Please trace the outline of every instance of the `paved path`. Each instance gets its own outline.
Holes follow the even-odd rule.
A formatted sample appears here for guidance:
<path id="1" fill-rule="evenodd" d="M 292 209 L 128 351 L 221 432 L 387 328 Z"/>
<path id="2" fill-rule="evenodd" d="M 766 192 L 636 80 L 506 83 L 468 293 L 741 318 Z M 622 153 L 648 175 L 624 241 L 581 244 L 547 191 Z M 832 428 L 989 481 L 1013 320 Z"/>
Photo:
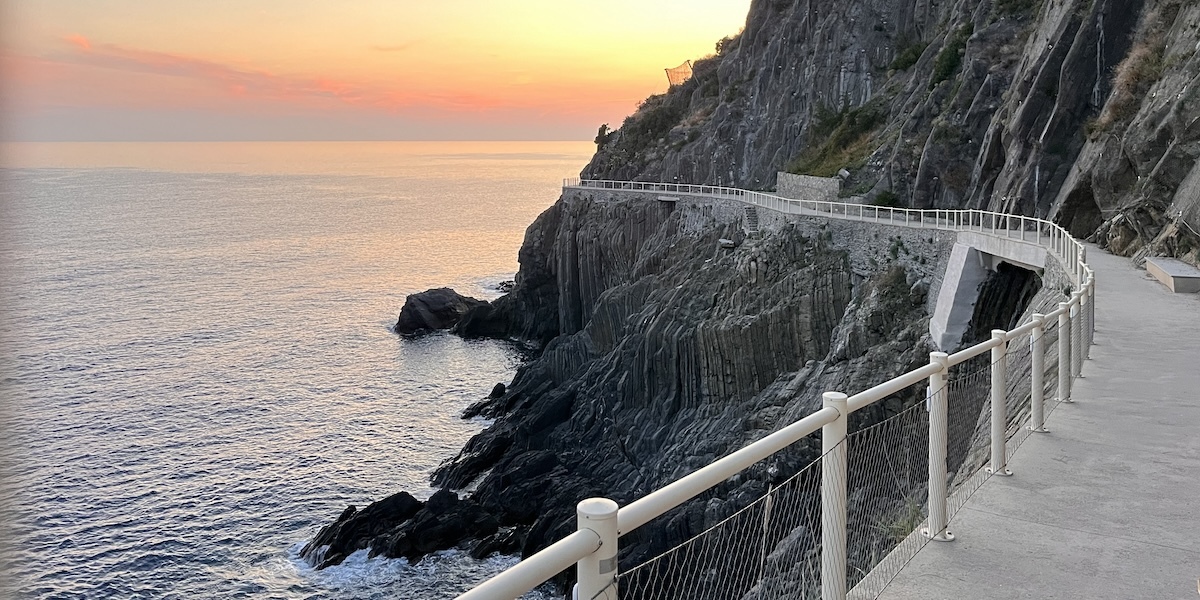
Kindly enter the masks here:
<path id="1" fill-rule="evenodd" d="M 1091 247 L 1087 255 L 1098 276 L 1095 344 L 1072 391 L 1077 403 L 1060 405 L 1048 419 L 1049 434 L 1032 434 L 1009 461 L 1015 476 L 989 478 L 950 523 L 956 542 L 927 544 L 880 596 L 887 600 L 1029 598 L 1200 599 L 1200 298 L 1200 294 L 1173 294 L 1127 261 Z"/>

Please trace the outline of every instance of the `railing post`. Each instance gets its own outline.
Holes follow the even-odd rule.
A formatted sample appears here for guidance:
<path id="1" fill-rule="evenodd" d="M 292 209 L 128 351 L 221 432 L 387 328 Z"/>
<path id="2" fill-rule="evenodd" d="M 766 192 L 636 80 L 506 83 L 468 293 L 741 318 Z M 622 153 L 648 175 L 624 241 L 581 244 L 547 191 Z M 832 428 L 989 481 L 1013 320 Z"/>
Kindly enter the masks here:
<path id="1" fill-rule="evenodd" d="M 991 349 L 992 368 L 991 366 L 991 466 L 986 470 L 990 473 L 998 475 L 1012 475 L 1006 467 L 1006 428 L 1007 424 L 1006 365 L 1007 343 L 1005 339 L 1006 331 L 997 329 L 992 331 L 992 340 L 999 340 L 999 344 Z"/>
<path id="2" fill-rule="evenodd" d="M 1084 292 L 1082 289 L 1072 294 L 1071 302 L 1072 306 L 1070 312 L 1071 319 L 1072 339 L 1072 348 L 1070 365 L 1072 378 L 1079 377 L 1081 373 L 1082 361 L 1082 341 L 1083 335 L 1082 315 Z M 1080 339 L 1080 343 L 1076 342 L 1074 335 L 1079 335 Z"/>
<path id="3" fill-rule="evenodd" d="M 1083 288 L 1083 305 L 1081 305 L 1081 325 L 1083 328 L 1080 333 L 1081 343 L 1081 348 L 1078 350 L 1081 357 L 1081 362 L 1089 358 L 1090 352 L 1091 329 L 1094 325 L 1093 318 L 1094 312 L 1092 308 L 1094 301 L 1094 288 L 1092 275 L 1088 275 L 1087 280 Z"/>
<path id="4" fill-rule="evenodd" d="M 579 530 L 591 530 L 600 537 L 600 547 L 593 553 L 579 560 L 577 564 L 578 583 L 576 590 L 577 598 L 583 599 L 618 600 L 617 580 L 617 570 L 618 506 L 616 502 L 605 498 L 592 498 L 581 501 L 577 506 L 577 526 Z"/>
<path id="5" fill-rule="evenodd" d="M 928 387 L 929 402 L 928 483 L 928 527 L 921 530 L 922 534 L 934 541 L 952 541 L 955 537 L 947 529 L 947 454 L 948 432 L 948 400 L 947 396 L 948 354 L 941 352 L 930 352 L 930 363 L 939 365 L 941 370 L 929 376 Z"/>
<path id="6" fill-rule="evenodd" d="M 1044 425 L 1044 355 L 1045 351 L 1044 332 L 1045 315 L 1036 312 L 1032 317 L 1035 326 L 1030 335 L 1032 363 L 1031 370 L 1031 421 L 1029 429 L 1034 432 L 1046 432 Z"/>
<path id="7" fill-rule="evenodd" d="M 1058 401 L 1063 402 L 1072 402 L 1071 395 L 1071 323 L 1070 318 L 1071 302 L 1060 302 L 1059 307 L 1062 311 L 1059 316 L 1059 338 L 1058 342 L 1059 348 L 1058 373 Z"/>
<path id="8" fill-rule="evenodd" d="M 1096 300 L 1095 287 L 1095 275 L 1089 274 L 1088 282 L 1089 296 L 1089 305 L 1087 339 L 1087 354 L 1090 358 L 1090 346 L 1094 340 L 1095 322 L 1095 304 Z"/>
<path id="9" fill-rule="evenodd" d="M 844 442 L 846 437 L 848 420 L 847 395 L 837 392 L 824 392 L 823 397 L 823 407 L 834 407 L 839 413 L 838 419 L 822 427 L 822 547 L 821 574 L 822 600 L 845 600 L 847 592 L 846 567 L 847 485 L 847 450 Z"/>

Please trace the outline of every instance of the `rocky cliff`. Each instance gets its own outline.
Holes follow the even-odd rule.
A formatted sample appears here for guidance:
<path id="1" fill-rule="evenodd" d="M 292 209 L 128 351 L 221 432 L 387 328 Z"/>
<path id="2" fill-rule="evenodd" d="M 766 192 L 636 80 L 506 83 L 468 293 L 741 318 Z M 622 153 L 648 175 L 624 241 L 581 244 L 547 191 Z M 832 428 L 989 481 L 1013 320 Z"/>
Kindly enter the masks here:
<path id="1" fill-rule="evenodd" d="M 327 564 L 358 548 L 411 559 L 439 546 L 467 545 L 480 557 L 494 551 L 532 553 L 571 530 L 576 501 L 599 494 L 626 503 L 817 409 L 823 390 L 856 392 L 928 361 L 928 306 L 946 241 L 933 231 L 918 239 L 857 233 L 842 225 L 776 219 L 725 201 L 640 197 L 569 191 L 527 229 L 514 290 L 493 303 L 471 308 L 454 328 L 461 335 L 518 339 L 541 348 L 505 390 L 468 411 L 495 421 L 433 475 L 435 485 L 460 492 L 420 506 L 404 501 L 404 517 L 377 515 L 399 526 L 376 527 L 350 509 L 304 552 L 314 563 Z M 718 55 L 695 62 L 693 79 L 647 101 L 614 132 L 603 132 L 583 177 L 699 182 L 769 189 L 777 169 L 821 175 L 847 170 L 845 190 L 877 203 L 1000 210 L 1053 218 L 1121 253 L 1165 252 L 1196 261 L 1200 210 L 1196 86 L 1199 7 L 1177 0 L 761 0 L 753 2 L 743 33 L 720 43 Z M 814 458 L 820 445 L 810 439 L 668 515 L 659 525 L 623 538 L 623 560 L 633 562 L 705 529 Z M 971 325 L 977 333 L 1004 326 L 1062 289 L 1025 277 L 1013 285 L 1000 281 Z M 880 420 L 920 400 L 915 390 L 856 413 L 853 427 Z"/>
<path id="2" fill-rule="evenodd" d="M 696 61 L 692 80 L 650 98 L 615 131 L 597 139 L 600 147 L 583 177 L 720 184 L 769 190 L 778 170 L 830 176 L 845 168 L 850 174 L 843 190 L 877 202 L 924 208 L 983 208 L 1051 218 L 1123 255 L 1151 252 L 1179 256 L 1196 264 L 1200 243 L 1200 175 L 1195 163 L 1200 151 L 1200 5 L 1184 0 L 777 0 L 753 2 L 743 33 L 719 43 L 717 55 Z"/>

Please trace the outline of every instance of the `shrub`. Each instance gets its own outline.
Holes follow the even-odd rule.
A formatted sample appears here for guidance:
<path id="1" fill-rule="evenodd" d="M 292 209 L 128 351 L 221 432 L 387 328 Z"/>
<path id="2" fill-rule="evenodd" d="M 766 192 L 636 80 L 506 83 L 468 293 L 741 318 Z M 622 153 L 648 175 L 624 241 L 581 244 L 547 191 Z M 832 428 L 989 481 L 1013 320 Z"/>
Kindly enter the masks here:
<path id="1" fill-rule="evenodd" d="M 928 42 L 918 42 L 908 46 L 899 52 L 888 68 L 899 71 L 907 69 L 915 64 L 920 58 L 927 47 Z"/>
<path id="2" fill-rule="evenodd" d="M 818 107 L 813 121 L 807 148 L 785 167 L 788 172 L 823 177 L 833 177 L 843 167 L 857 168 L 871 151 L 871 134 L 884 120 L 885 114 L 872 103 L 853 109 L 845 106 L 839 113 L 824 107 Z"/>
<path id="3" fill-rule="evenodd" d="M 953 35 L 949 35 L 945 44 L 935 59 L 932 76 L 929 88 L 932 89 L 942 82 L 948 79 L 958 71 L 961 66 L 962 57 L 967 41 L 973 32 L 973 24 L 968 24 L 955 31 Z"/>
<path id="4" fill-rule="evenodd" d="M 899 195 L 892 190 L 883 190 L 871 200 L 871 204 L 876 206 L 898 208 L 904 208 L 905 206 Z"/>
<path id="5" fill-rule="evenodd" d="M 996 0 L 993 6 L 996 15 L 1002 17 L 1013 17 L 1025 15 L 1030 15 L 1040 10 L 1041 0 Z"/>
<path id="6" fill-rule="evenodd" d="M 1125 121 L 1133 116 L 1141 99 L 1152 84 L 1158 80 L 1162 72 L 1163 45 L 1156 43 L 1143 41 L 1134 45 L 1128 54 L 1116 67 L 1111 95 L 1102 112 L 1095 120 L 1089 122 L 1085 126 L 1089 134 L 1094 135 L 1107 130 L 1114 124 Z"/>

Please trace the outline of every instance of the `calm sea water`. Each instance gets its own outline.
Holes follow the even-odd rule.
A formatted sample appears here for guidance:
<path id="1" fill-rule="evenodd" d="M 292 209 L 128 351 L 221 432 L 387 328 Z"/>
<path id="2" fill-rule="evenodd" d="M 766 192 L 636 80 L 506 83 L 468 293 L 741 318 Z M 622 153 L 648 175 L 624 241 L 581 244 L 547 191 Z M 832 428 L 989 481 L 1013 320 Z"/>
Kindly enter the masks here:
<path id="1" fill-rule="evenodd" d="M 589 143 L 241 143 L 237 144 L 21 144 L 2 146 L 0 262 L 3 266 L 0 379 L 3 407 L 0 596 L 30 598 L 446 598 L 516 560 L 501 556 L 478 562 L 451 551 L 417 564 L 355 556 L 341 566 L 314 573 L 296 558 L 300 546 L 348 504 L 362 505 L 402 489 L 429 496 L 428 474 L 485 424 L 458 419 L 460 411 L 514 373 L 519 351 L 502 342 L 461 340 L 444 334 L 403 341 L 389 331 L 406 294 L 445 284 L 479 297 L 495 297 L 495 284 L 512 277 L 524 228 L 558 196 L 561 177 L 577 174 L 593 149 Z"/>

